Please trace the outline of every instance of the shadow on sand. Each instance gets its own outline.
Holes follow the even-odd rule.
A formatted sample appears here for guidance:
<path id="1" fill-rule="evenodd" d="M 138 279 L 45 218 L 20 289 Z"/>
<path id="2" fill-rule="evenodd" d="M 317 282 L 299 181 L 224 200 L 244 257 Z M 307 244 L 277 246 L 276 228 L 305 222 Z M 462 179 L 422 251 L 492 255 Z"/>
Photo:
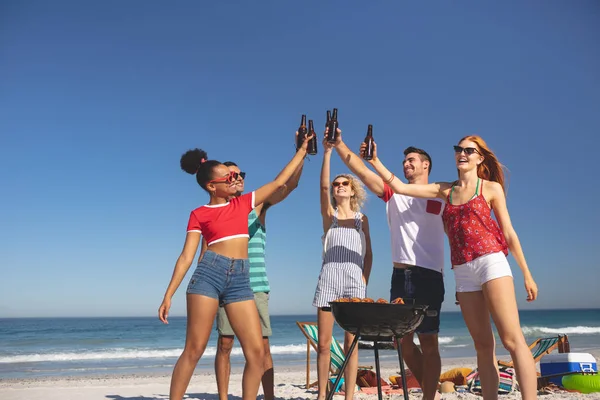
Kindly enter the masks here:
<path id="1" fill-rule="evenodd" d="M 138 396 L 128 397 L 122 396 L 115 394 L 106 395 L 106 399 L 121 400 L 168 400 L 168 395 L 159 394 L 152 397 L 142 396 Z M 189 393 L 184 396 L 184 400 L 219 400 L 218 394 L 212 393 Z M 308 400 L 311 396 L 291 398 L 284 398 L 275 396 L 275 400 Z M 241 396 L 229 395 L 227 400 L 242 400 Z M 264 400 L 264 395 L 259 395 L 256 400 Z"/>
<path id="2" fill-rule="evenodd" d="M 169 398 L 168 394 L 159 394 L 152 397 L 142 396 L 138 396 L 128 397 L 115 394 L 107 395 L 106 396 L 107 399 L 120 400 L 168 400 Z M 184 396 L 184 400 L 219 400 L 218 394 L 212 393 L 188 393 Z M 227 400 L 242 400 L 240 396 L 229 395 Z M 262 399 L 263 396 L 259 396 L 256 400 Z"/>

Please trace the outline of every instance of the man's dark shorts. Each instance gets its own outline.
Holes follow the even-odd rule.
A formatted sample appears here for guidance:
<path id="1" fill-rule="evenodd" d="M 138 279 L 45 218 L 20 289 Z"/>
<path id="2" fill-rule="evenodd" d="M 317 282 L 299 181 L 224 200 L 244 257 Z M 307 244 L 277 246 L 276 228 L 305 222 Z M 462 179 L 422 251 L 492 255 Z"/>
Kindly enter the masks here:
<path id="1" fill-rule="evenodd" d="M 390 302 L 399 297 L 410 299 L 415 299 L 415 304 L 424 305 L 428 305 L 428 311 L 437 311 L 435 316 L 426 315 L 421 324 L 417 327 L 416 332 L 424 334 L 431 333 L 439 333 L 441 307 L 444 299 L 445 291 L 443 277 L 442 273 L 425 268 L 415 266 L 404 268 L 394 268 L 391 281 Z"/>

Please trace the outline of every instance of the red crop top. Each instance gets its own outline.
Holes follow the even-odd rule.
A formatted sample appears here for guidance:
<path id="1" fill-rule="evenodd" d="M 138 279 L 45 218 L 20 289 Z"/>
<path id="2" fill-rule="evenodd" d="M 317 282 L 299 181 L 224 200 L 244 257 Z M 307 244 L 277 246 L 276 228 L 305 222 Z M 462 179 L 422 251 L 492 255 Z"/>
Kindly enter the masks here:
<path id="1" fill-rule="evenodd" d="M 255 192 L 251 192 L 234 198 L 225 204 L 213 205 L 204 205 L 192 211 L 188 223 L 187 232 L 198 232 L 202 234 L 206 240 L 208 246 L 215 243 L 235 238 L 244 237 L 249 237 L 248 230 L 248 215 L 255 206 Z"/>

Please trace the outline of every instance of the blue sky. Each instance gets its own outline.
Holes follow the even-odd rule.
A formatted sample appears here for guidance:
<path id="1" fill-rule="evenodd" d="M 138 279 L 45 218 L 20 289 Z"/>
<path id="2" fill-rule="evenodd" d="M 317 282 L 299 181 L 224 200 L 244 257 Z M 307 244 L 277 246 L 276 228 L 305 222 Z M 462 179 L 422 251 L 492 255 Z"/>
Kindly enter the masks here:
<path id="1" fill-rule="evenodd" d="M 600 6 L 591 1 L 474 2 L 360 2 L 356 1 L 302 2 L 148 2 L 10 1 L 0 4 L 0 173 L 3 188 L 0 212 L 0 317 L 40 316 L 155 315 L 183 244 L 189 211 L 208 200 L 193 178 L 179 169 L 179 156 L 189 148 L 204 147 L 211 158 L 236 161 L 247 174 L 246 188 L 253 189 L 273 178 L 293 154 L 293 134 L 304 112 L 322 128 L 327 108 L 337 107 L 345 140 L 356 151 L 370 123 L 383 161 L 401 176 L 402 149 L 410 145 L 426 149 L 433 157 L 432 181 L 455 179 L 452 147 L 462 135 L 481 134 L 511 172 L 507 204 L 541 294 L 538 302 L 526 304 L 522 276 L 511 257 L 518 299 L 521 309 L 600 306 L 598 250 L 600 217 L 596 203 L 600 193 L 595 172 L 600 125 Z M 320 267 L 321 225 L 317 193 L 322 152 L 307 162 L 299 187 L 285 202 L 268 211 L 267 265 L 272 287 L 272 313 L 314 313 L 311 303 Z M 383 202 L 370 195 L 365 212 L 371 220 L 374 260 L 369 296 L 388 298 L 391 270 L 390 243 Z M 185 288 L 194 265 L 174 298 L 172 316 L 185 314 Z M 453 275 L 447 263 L 445 311 L 455 311 Z M 346 171 L 339 159 L 333 158 L 333 174 Z"/>

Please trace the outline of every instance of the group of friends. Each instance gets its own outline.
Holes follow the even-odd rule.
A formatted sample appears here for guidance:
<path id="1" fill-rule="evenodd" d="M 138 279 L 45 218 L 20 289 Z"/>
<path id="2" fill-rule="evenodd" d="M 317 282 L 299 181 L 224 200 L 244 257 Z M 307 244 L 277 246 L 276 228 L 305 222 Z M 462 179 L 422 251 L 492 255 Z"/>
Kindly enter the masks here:
<path id="1" fill-rule="evenodd" d="M 323 227 L 323 259 L 313 302 L 317 309 L 318 337 L 317 367 L 318 379 L 318 400 L 325 400 L 329 375 L 330 351 L 334 321 L 329 302 L 345 297 L 365 298 L 373 260 L 368 218 L 360 210 L 367 196 L 365 187 L 385 202 L 390 235 L 393 266 L 390 299 L 409 298 L 435 312 L 427 314 L 415 331 L 404 336 L 400 344 L 405 362 L 419 382 L 426 400 L 436 398 L 441 363 L 438 341 L 441 308 L 445 294 L 443 275 L 445 233 L 449 239 L 451 261 L 456 283 L 455 295 L 476 350 L 479 375 L 484 399 L 497 399 L 499 381 L 491 316 L 503 343 L 513 359 L 523 400 L 534 399 L 537 393 L 537 379 L 534 361 L 521 330 L 512 273 L 507 258 L 509 250 L 523 273 L 528 302 L 537 299 L 538 290 L 527 264 L 506 206 L 502 165 L 480 136 L 463 137 L 454 148 L 458 179 L 451 182 L 428 183 L 433 161 L 426 151 L 413 147 L 405 148 L 403 166 L 406 184 L 387 169 L 377 155 L 377 146 L 374 142 L 373 157 L 365 162 L 366 144 L 362 144 L 358 156 L 343 142 L 341 130 L 337 129 L 334 144 L 328 141 L 326 128 L 320 182 L 320 198 Z M 209 195 L 209 203 L 190 212 L 185 242 L 158 312 L 160 321 L 167 324 L 171 299 L 189 269 L 200 245 L 198 264 L 187 286 L 187 327 L 185 347 L 173 370 L 170 391 L 170 400 L 182 400 L 198 362 L 207 346 L 215 318 L 219 332 L 215 369 L 220 400 L 227 400 L 230 369 L 230 352 L 237 336 L 246 360 L 242 381 L 242 400 L 255 399 L 262 382 L 265 400 L 274 400 L 274 375 L 269 343 L 271 332 L 268 302 L 270 289 L 265 262 L 266 215 L 269 208 L 285 199 L 299 184 L 310 134 L 274 180 L 251 192 L 244 193 L 245 173 L 234 163 L 209 160 L 205 151 L 198 149 L 188 151 L 180 158 L 181 169 L 196 176 L 196 181 Z M 345 373 L 345 400 L 353 399 L 358 367 L 358 352 L 356 348 L 350 356 Z M 352 174 L 339 174 L 330 181 L 330 160 L 335 150 Z M 343 344 L 347 353 L 354 337 L 346 332 Z M 414 333 L 419 337 L 420 348 L 414 342 Z"/>

